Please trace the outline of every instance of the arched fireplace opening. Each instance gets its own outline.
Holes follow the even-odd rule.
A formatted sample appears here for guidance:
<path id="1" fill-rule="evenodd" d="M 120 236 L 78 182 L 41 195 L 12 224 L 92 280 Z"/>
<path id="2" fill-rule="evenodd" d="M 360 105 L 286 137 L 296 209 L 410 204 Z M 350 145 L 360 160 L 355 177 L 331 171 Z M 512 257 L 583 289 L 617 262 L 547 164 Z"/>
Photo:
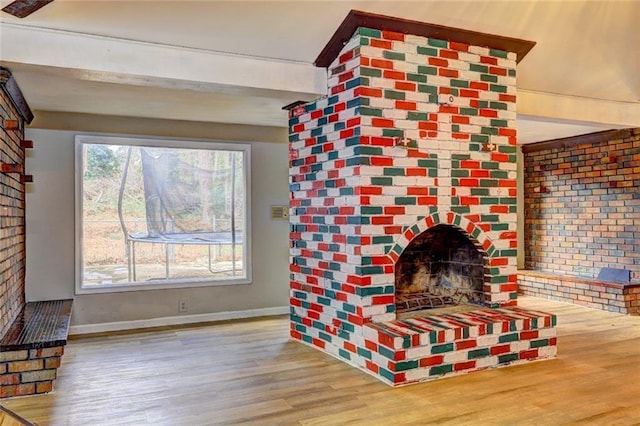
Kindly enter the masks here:
<path id="1" fill-rule="evenodd" d="M 447 305 L 472 304 L 484 304 L 484 256 L 461 230 L 451 225 L 436 225 L 414 238 L 401 255 L 396 264 L 395 273 L 395 288 L 396 312 L 399 313 L 443 307 Z"/>

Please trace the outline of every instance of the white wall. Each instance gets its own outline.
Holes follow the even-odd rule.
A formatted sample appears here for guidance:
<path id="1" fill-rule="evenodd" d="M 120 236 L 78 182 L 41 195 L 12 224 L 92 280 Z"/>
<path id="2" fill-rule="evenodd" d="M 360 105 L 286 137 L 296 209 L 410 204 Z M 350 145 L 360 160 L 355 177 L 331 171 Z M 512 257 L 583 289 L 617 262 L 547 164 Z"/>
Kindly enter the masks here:
<path id="1" fill-rule="evenodd" d="M 77 133 L 88 134 L 82 131 L 27 129 L 26 137 L 34 141 L 36 146 L 27 159 L 26 171 L 34 176 L 34 183 L 29 185 L 26 200 L 27 265 L 26 276 L 26 296 L 28 301 L 75 298 L 71 324 L 81 325 L 162 318 L 178 315 L 178 299 L 188 299 L 189 315 L 288 306 L 288 222 L 270 219 L 270 205 L 288 205 L 288 152 L 286 143 L 254 142 L 260 136 L 246 126 L 235 134 L 252 143 L 252 238 L 253 282 L 248 285 L 223 286 L 86 295 L 74 295 L 74 138 Z M 120 126 L 115 132 L 126 133 L 127 126 Z M 216 140 L 216 134 L 211 134 L 210 140 Z"/>

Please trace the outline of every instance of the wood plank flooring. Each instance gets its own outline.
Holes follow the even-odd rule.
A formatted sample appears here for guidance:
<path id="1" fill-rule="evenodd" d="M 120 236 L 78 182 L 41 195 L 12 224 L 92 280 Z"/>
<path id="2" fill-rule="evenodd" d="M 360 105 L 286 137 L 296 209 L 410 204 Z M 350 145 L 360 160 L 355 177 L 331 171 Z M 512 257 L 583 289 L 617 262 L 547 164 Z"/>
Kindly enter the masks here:
<path id="1" fill-rule="evenodd" d="M 237 424 L 258 425 L 483 425 L 640 424 L 640 318 L 607 313 L 571 305 L 523 297 L 520 306 L 552 312 L 558 314 L 559 354 L 557 359 L 491 370 L 394 389 L 366 374 L 314 349 L 288 340 L 288 320 L 282 317 L 222 323 L 198 327 L 174 328 L 71 340 L 67 346 L 53 394 L 5 400 L 0 403 L 30 421 L 42 425 L 213 425 Z"/>

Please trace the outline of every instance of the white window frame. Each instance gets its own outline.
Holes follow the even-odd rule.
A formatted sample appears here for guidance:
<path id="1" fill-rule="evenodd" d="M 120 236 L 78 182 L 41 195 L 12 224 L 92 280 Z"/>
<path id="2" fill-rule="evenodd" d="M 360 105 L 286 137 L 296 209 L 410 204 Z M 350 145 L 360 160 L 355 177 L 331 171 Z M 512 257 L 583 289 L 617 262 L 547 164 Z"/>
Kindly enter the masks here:
<path id="1" fill-rule="evenodd" d="M 251 147 L 250 143 L 174 139 L 164 138 L 160 139 L 150 138 L 122 137 L 95 135 L 76 135 L 75 140 L 75 283 L 75 294 L 113 293 L 135 291 L 234 285 L 250 284 L 252 280 L 252 268 L 251 255 L 252 251 L 251 238 Z M 245 205 L 243 241 L 243 263 L 247 275 L 243 277 L 211 280 L 172 279 L 162 283 L 144 284 L 133 282 L 83 286 L 83 255 L 82 251 L 83 231 L 83 157 L 82 153 L 84 144 L 97 144 L 112 145 L 202 149 L 233 151 L 243 154 L 243 176 L 245 185 L 244 198 Z"/>

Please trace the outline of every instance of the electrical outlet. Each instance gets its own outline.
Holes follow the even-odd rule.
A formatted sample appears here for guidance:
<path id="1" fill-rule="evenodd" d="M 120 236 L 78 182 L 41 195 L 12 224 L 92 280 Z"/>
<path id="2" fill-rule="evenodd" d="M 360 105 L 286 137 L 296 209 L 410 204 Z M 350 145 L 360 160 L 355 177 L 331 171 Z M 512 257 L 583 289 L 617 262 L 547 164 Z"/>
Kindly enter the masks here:
<path id="1" fill-rule="evenodd" d="M 188 304 L 187 299 L 179 299 L 178 304 L 178 312 L 180 313 L 184 313 L 188 312 Z"/>

